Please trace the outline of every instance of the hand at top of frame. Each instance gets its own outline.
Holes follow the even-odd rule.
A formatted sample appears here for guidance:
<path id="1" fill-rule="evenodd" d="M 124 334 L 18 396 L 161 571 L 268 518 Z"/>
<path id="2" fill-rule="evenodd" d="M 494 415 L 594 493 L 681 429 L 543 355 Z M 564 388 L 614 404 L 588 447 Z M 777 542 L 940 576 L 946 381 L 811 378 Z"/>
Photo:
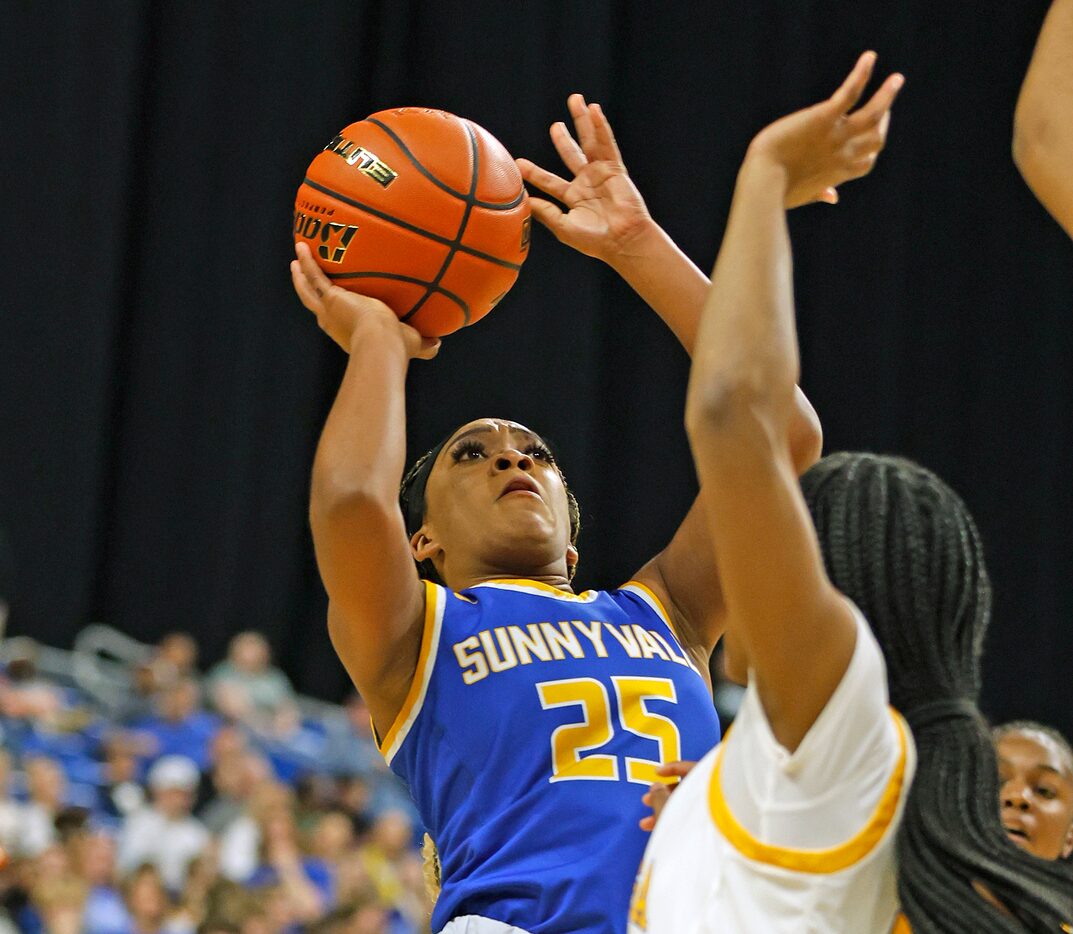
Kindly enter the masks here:
<path id="1" fill-rule="evenodd" d="M 290 265 L 293 286 L 303 305 L 316 316 L 319 326 L 346 352 L 350 352 L 354 335 L 360 325 L 378 324 L 390 330 L 397 328 L 408 358 L 431 359 L 439 352 L 440 339 L 424 337 L 413 328 L 401 322 L 392 310 L 380 300 L 343 289 L 333 284 L 320 268 L 306 244 L 301 242 L 295 245 L 297 258 Z"/>
<path id="2" fill-rule="evenodd" d="M 743 168 L 761 163 L 780 168 L 785 181 L 785 206 L 790 208 L 816 201 L 838 203 L 837 185 L 868 174 L 885 144 L 892 105 L 904 82 L 904 77 L 896 73 L 889 76 L 867 104 L 852 113 L 872 75 L 876 59 L 875 52 L 865 52 L 838 90 L 827 100 L 784 117 L 765 128 L 752 140 Z"/>
<path id="3" fill-rule="evenodd" d="M 567 206 L 567 212 L 550 201 L 538 197 L 530 198 L 531 212 L 562 242 L 586 254 L 611 263 L 628 249 L 631 241 L 652 222 L 641 195 L 630 179 L 608 121 L 599 104 L 589 103 L 579 93 L 568 97 L 568 107 L 574 122 L 577 139 L 571 136 L 565 124 L 559 121 L 550 127 L 550 136 L 566 168 L 575 176 L 569 182 L 525 159 L 518 159 L 517 163 L 525 181 Z"/>

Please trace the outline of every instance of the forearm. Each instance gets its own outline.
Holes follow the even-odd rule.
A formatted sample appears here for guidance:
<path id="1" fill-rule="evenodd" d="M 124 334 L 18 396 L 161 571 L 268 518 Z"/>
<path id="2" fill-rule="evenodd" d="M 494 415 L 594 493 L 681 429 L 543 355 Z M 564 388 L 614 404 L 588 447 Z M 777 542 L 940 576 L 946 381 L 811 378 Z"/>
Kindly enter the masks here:
<path id="1" fill-rule="evenodd" d="M 355 495 L 376 496 L 391 502 L 396 496 L 405 461 L 405 381 L 408 365 L 408 357 L 396 324 L 372 318 L 363 322 L 353 331 L 347 368 L 322 432 L 313 467 L 312 506 Z"/>
<path id="2" fill-rule="evenodd" d="M 1025 180 L 1041 202 L 1069 234 L 1073 237 L 1073 173 L 1070 168 L 1073 163 L 1073 0 L 1055 0 L 1045 20 L 1019 97 L 1015 114 L 1013 147 L 1014 159 Z"/>
<path id="3" fill-rule="evenodd" d="M 676 336 L 691 357 L 694 352 L 703 312 L 711 283 L 707 277 L 655 222 L 651 222 L 633 242 L 630 249 L 611 265 L 660 317 Z M 795 467 L 801 474 L 818 460 L 822 446 L 822 432 L 816 412 L 801 389 L 796 388 L 789 439 Z"/>
<path id="4" fill-rule="evenodd" d="M 686 420 L 696 427 L 713 422 L 724 424 L 732 406 L 763 407 L 785 432 L 795 408 L 795 392 L 799 369 L 792 289 L 792 263 L 784 203 L 784 181 L 778 168 L 764 160 L 747 158 L 740 172 L 725 235 L 715 267 L 700 326 L 691 375 Z"/>
<path id="5" fill-rule="evenodd" d="M 692 355 L 697 337 L 701 314 L 710 283 L 708 278 L 677 246 L 664 230 L 653 221 L 649 221 L 625 250 L 610 263 L 619 274 L 659 316 L 675 335 L 688 353 Z"/>

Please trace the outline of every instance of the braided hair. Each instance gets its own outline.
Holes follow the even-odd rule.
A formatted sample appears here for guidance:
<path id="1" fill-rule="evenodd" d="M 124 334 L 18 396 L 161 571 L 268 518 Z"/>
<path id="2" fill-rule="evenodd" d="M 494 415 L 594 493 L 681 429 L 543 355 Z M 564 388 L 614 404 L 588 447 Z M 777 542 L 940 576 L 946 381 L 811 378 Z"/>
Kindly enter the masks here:
<path id="1" fill-rule="evenodd" d="M 984 931 L 996 934 L 1058 931 L 1073 918 L 1073 874 L 1067 866 L 1039 859 L 1019 850 L 1006 836 L 1000 821 L 997 766 L 990 733 L 978 707 L 982 647 L 990 618 L 991 592 L 979 533 L 963 501 L 935 475 L 907 459 L 842 452 L 825 458 L 804 475 L 801 486 L 817 531 L 827 570 L 834 585 L 856 603 L 870 624 L 885 654 L 891 699 L 912 727 L 918 753 L 917 770 L 896 842 L 899 898 L 914 934 Z M 1004 911 L 979 894 L 982 887 L 1008 910 Z"/>
<path id="2" fill-rule="evenodd" d="M 404 476 L 400 486 L 399 501 L 408 535 L 412 536 L 423 526 L 427 509 L 426 490 L 429 477 L 439 455 L 455 432 L 451 432 L 431 449 L 417 459 Z M 542 440 L 552 455 L 551 459 L 563 483 L 567 498 L 570 527 L 570 543 L 576 547 L 581 527 L 581 514 L 578 502 L 568 485 L 552 446 L 546 439 Z M 430 558 L 416 562 L 419 574 L 423 579 L 446 586 Z M 568 568 L 569 579 L 573 579 L 576 569 L 576 564 Z"/>

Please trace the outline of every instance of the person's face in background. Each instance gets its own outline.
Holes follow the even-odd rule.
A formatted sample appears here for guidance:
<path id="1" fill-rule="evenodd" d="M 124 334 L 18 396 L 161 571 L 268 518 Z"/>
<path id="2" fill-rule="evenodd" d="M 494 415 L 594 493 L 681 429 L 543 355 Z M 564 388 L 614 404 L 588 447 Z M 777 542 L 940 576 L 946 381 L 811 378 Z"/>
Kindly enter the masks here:
<path id="1" fill-rule="evenodd" d="M 1073 763 L 1054 740 L 1044 734 L 1026 730 L 1007 733 L 995 744 L 999 767 L 1001 817 L 1008 836 L 1017 846 L 1043 859 L 1053 860 L 1069 856 L 1073 849 Z"/>

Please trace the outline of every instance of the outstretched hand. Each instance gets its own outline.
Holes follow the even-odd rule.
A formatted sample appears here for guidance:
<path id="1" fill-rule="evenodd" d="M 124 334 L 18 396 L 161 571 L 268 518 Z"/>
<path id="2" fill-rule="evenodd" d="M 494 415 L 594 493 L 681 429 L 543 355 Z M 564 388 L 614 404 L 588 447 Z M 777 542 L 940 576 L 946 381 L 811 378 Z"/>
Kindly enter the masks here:
<path id="1" fill-rule="evenodd" d="M 846 181 L 864 176 L 870 172 L 885 144 L 893 102 L 904 83 L 904 77 L 897 73 L 890 75 L 867 103 L 852 113 L 872 75 L 876 60 L 875 52 L 865 52 L 838 90 L 827 100 L 784 117 L 762 130 L 751 143 L 746 162 L 761 160 L 777 165 L 785 174 L 785 206 L 790 208 L 816 201 L 833 204 L 838 202 L 837 186 Z"/>
<path id="2" fill-rule="evenodd" d="M 524 180 L 567 207 L 566 212 L 551 201 L 537 197 L 530 198 L 531 213 L 562 242 L 588 255 L 610 262 L 627 249 L 630 242 L 651 220 L 641 195 L 630 179 L 608 121 L 599 104 L 587 103 L 581 94 L 572 94 L 568 99 L 568 107 L 574 123 L 576 141 L 562 121 L 550 127 L 551 139 L 565 166 L 574 177 L 569 181 L 525 159 L 517 159 Z"/>
<path id="3" fill-rule="evenodd" d="M 333 284 L 316 262 L 306 244 L 299 241 L 296 245 L 296 260 L 291 261 L 290 268 L 293 286 L 303 305 L 316 316 L 318 324 L 344 351 L 350 352 L 352 336 L 360 321 L 376 319 L 387 326 L 398 328 L 409 358 L 431 359 L 439 352 L 440 339 L 424 337 L 413 328 L 401 322 L 390 308 L 380 300 L 343 289 Z"/>

